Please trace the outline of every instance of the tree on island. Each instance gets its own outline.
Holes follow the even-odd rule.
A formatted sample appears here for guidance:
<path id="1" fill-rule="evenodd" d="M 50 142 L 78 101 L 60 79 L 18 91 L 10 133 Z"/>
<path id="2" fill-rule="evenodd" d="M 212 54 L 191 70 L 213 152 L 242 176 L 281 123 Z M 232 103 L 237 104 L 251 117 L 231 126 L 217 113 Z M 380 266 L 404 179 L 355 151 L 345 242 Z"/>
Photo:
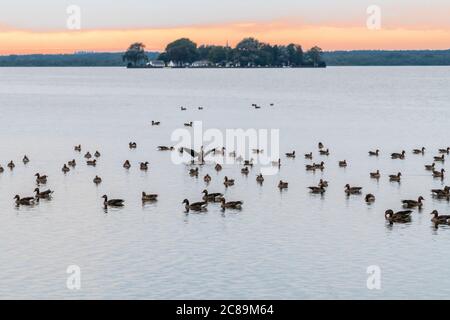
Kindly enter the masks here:
<path id="1" fill-rule="evenodd" d="M 131 44 L 127 50 L 122 57 L 123 62 L 124 61 L 128 63 L 128 67 L 141 65 L 149 60 L 148 59 L 146 52 L 145 54 L 145 45 L 142 43 L 137 42 L 132 44 Z"/>
<path id="2" fill-rule="evenodd" d="M 309 63 L 313 65 L 315 67 L 319 66 L 323 63 L 322 58 L 323 51 L 322 50 L 320 47 L 315 46 L 309 50 L 306 55 Z"/>
<path id="3" fill-rule="evenodd" d="M 180 65 L 186 63 L 191 63 L 198 59 L 198 55 L 197 44 L 186 38 L 182 38 L 168 44 L 164 53 L 160 55 L 159 59 L 167 62 L 172 61 Z"/>

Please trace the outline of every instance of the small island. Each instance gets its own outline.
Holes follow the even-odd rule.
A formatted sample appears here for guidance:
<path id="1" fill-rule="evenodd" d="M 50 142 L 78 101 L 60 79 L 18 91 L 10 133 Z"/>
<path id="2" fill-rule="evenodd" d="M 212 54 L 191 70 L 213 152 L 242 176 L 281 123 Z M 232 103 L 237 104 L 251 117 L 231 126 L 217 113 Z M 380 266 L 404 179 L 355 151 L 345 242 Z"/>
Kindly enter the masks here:
<path id="1" fill-rule="evenodd" d="M 223 46 L 215 45 L 203 45 L 199 46 L 194 42 L 187 38 L 182 38 L 168 44 L 164 52 L 159 54 L 158 58 L 154 60 L 150 60 L 145 50 L 145 45 L 139 42 L 131 44 L 123 56 L 123 61 L 127 63 L 127 68 L 325 68 L 326 64 L 322 57 L 322 49 L 316 46 L 304 52 L 301 45 L 292 43 L 288 45 L 271 45 L 250 37 L 242 40 L 233 48 L 227 45 Z"/>

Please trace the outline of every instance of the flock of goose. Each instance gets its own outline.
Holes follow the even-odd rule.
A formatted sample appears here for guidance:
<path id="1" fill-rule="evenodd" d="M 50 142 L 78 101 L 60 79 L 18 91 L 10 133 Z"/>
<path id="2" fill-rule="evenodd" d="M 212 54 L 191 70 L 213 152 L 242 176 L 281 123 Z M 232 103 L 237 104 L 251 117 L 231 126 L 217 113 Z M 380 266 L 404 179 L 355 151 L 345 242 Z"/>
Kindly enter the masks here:
<path id="1" fill-rule="evenodd" d="M 186 211 L 206 211 L 209 204 L 218 203 L 223 210 L 230 209 L 240 210 L 243 206 L 243 201 L 227 201 L 222 193 L 209 193 L 206 188 L 200 201 L 192 202 L 185 198 L 182 202 Z M 416 199 L 401 200 L 403 210 L 395 211 L 390 209 L 385 211 L 385 218 L 390 224 L 410 222 L 412 213 L 414 209 L 422 210 L 424 198 L 420 196 Z M 202 146 L 199 152 L 182 146 L 176 151 L 188 154 L 191 158 L 190 164 L 197 167 L 190 169 L 188 173 L 191 177 L 199 177 L 199 166 L 205 165 L 205 159 L 209 154 L 226 156 L 226 151 L 224 147 L 204 151 Z M 41 191 L 40 186 L 45 185 L 48 179 L 47 175 L 35 174 L 37 186 L 34 190 L 35 195 L 23 197 L 16 195 L 14 199 L 17 206 L 32 206 L 38 204 L 40 200 L 51 200 L 54 192 L 50 190 Z M 436 169 L 436 163 L 443 163 L 446 155 L 450 155 L 450 147 L 438 150 L 439 155 L 435 156 L 433 163 L 425 165 L 425 170 L 430 171 L 434 178 L 445 179 L 445 169 Z M 242 163 L 241 173 L 247 176 L 250 172 L 249 168 L 253 167 L 253 159 L 245 160 L 233 151 L 227 155 L 236 159 L 237 163 Z M 313 152 L 304 154 L 304 158 L 312 161 L 304 167 L 308 171 L 325 170 L 325 161 L 317 163 L 313 162 Z M 450 225 L 450 215 L 441 215 L 434 209 L 431 213 L 432 217 L 431 221 L 437 226 L 441 224 Z M 102 195 L 104 209 L 111 207 L 123 207 L 126 202 L 122 199 L 109 199 L 107 195 Z M 431 190 L 433 197 L 450 201 L 450 186 L 446 186 L 442 189 L 435 189 Z M 308 187 L 311 194 L 324 194 L 329 186 L 327 181 L 320 179 L 318 185 Z M 96 166 L 101 154 L 98 150 L 92 155 L 89 151 L 84 154 L 86 166 Z M 363 188 L 346 184 L 343 189 L 346 196 L 362 195 Z M 141 197 L 142 203 L 158 201 L 158 195 L 142 192 Z M 61 170 L 65 174 L 69 172 L 77 165 L 77 161 L 74 159 L 64 164 Z M 325 157 L 330 156 L 330 150 L 319 141 L 318 146 L 318 155 Z M 400 160 L 406 160 L 406 151 L 391 154 L 391 159 Z M 400 182 L 403 175 L 399 172 L 388 176 L 391 182 Z M 225 176 L 223 182 L 225 188 L 235 185 L 235 180 Z M 364 199 L 366 203 L 370 204 L 376 201 L 375 195 L 369 193 L 365 195 Z M 289 182 L 280 180 L 277 186 L 281 191 L 289 187 Z M 424 155 L 426 149 L 423 147 L 419 149 L 412 149 L 412 155 Z M 380 157 L 380 149 L 368 151 L 368 157 Z M 371 179 L 380 179 L 382 173 L 378 171 L 368 173 Z M 139 169 L 146 172 L 149 168 L 149 162 L 140 162 Z M 159 146 L 158 151 L 175 151 L 175 147 Z M 286 158 L 295 159 L 297 155 L 295 151 L 285 153 Z M 122 167 L 128 171 L 132 166 L 129 160 L 125 160 Z M 264 177 L 261 173 L 256 176 L 256 182 L 260 184 L 264 183 Z M 213 178 L 207 173 L 203 178 L 207 186 Z M 338 167 L 345 168 L 348 164 L 346 159 L 338 162 Z M 97 185 L 102 183 L 102 178 L 97 175 L 92 180 Z M 16 164 L 12 160 L 6 165 L 10 170 L 14 170 Z M 137 142 L 130 142 L 128 146 L 130 150 L 137 148 Z M 82 145 L 76 145 L 73 150 L 78 153 L 82 152 Z M 271 162 L 273 166 L 281 167 L 281 159 Z M 218 172 L 222 170 L 222 165 L 216 162 L 214 170 Z M 21 161 L 26 165 L 31 160 L 25 155 Z M 253 153 L 258 154 L 265 151 L 260 149 L 252 149 Z M 151 126 L 160 126 L 160 121 L 152 121 Z M 192 126 L 192 122 L 188 122 L 183 126 Z M 5 171 L 0 164 L 0 174 Z M 181 106 L 181 110 L 187 110 Z M 260 107 L 253 104 L 255 108 Z M 204 109 L 199 106 L 199 110 Z"/>

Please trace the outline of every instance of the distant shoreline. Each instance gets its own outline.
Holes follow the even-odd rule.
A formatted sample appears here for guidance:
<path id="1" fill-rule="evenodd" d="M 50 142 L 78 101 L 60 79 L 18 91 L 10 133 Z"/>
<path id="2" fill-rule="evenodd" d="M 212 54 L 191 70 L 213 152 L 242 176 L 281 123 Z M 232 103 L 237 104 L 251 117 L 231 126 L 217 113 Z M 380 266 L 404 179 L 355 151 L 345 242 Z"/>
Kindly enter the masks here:
<path id="1" fill-rule="evenodd" d="M 329 51 L 323 53 L 323 58 L 328 67 L 339 66 L 450 66 L 450 50 L 399 50 L 393 51 L 382 50 L 378 51 L 368 50 L 356 50 L 354 51 Z M 122 59 L 123 53 L 119 52 L 112 53 L 108 52 L 100 53 L 53 54 L 10 55 L 0 56 L 0 67 L 121 67 L 125 68 L 126 66 Z M 157 59 L 159 52 L 146 52 L 150 59 Z M 252 69 L 264 69 L 273 67 L 260 67 Z M 231 68 L 217 68 L 220 69 L 233 69 Z"/>

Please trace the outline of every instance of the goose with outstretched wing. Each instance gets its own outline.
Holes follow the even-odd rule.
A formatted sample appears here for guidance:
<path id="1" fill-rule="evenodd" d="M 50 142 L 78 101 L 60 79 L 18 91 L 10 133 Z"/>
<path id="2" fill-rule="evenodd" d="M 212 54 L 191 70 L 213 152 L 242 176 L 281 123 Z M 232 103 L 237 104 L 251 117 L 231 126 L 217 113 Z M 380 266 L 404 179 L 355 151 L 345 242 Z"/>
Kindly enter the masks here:
<path id="1" fill-rule="evenodd" d="M 216 149 L 215 148 L 210 150 L 206 152 L 204 152 L 203 145 L 200 150 L 200 152 L 195 152 L 197 151 L 187 148 L 183 147 L 182 150 L 182 151 L 187 153 L 193 158 L 198 158 L 199 162 L 202 164 L 205 162 L 204 159 L 207 156 L 212 153 L 216 151 Z"/>

